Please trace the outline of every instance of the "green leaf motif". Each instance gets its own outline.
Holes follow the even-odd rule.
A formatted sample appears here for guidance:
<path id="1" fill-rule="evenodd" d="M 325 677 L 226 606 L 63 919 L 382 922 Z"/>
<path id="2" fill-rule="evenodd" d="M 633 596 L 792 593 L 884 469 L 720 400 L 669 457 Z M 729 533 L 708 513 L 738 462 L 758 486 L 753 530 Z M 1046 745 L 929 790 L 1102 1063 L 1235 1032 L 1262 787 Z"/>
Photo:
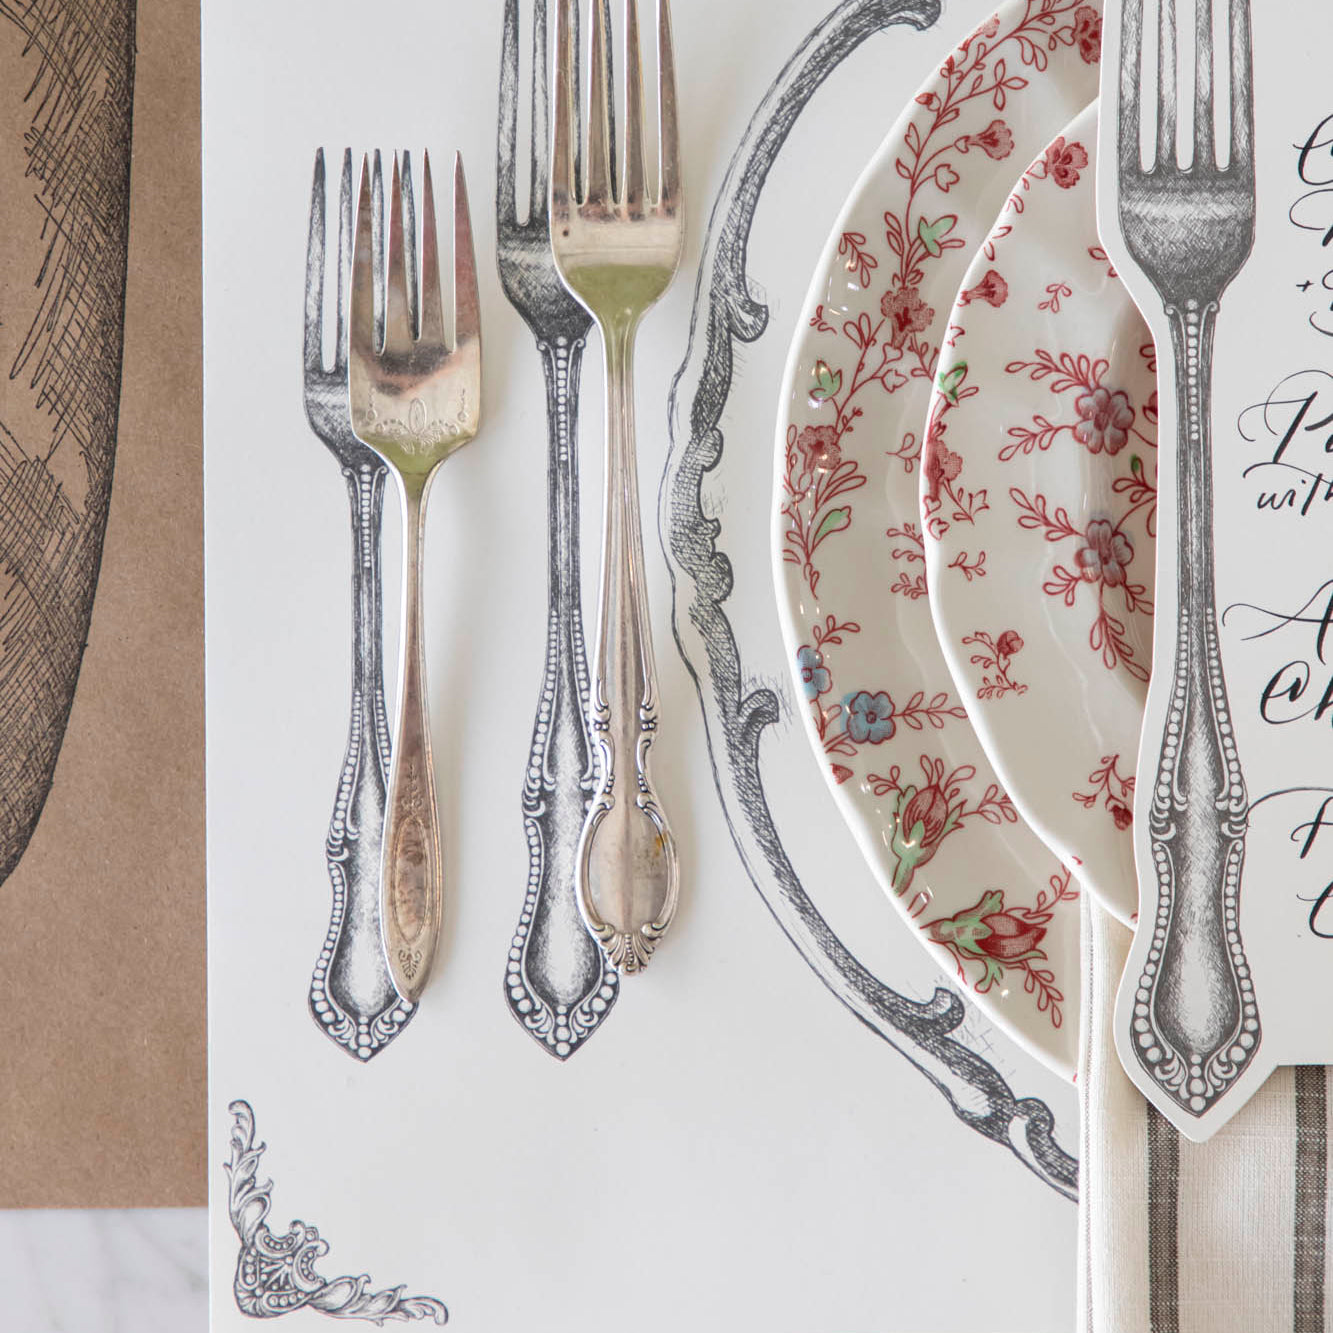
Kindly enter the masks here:
<path id="1" fill-rule="evenodd" d="M 822 360 L 817 362 L 815 369 L 815 386 L 810 393 L 811 402 L 818 403 L 829 401 L 841 391 L 843 380 L 842 371 L 834 371 Z"/>
<path id="2" fill-rule="evenodd" d="M 965 362 L 960 362 L 947 372 L 942 372 L 938 382 L 938 387 L 941 394 L 951 405 L 957 406 L 959 402 L 959 391 L 966 379 L 969 365 Z"/>
<path id="3" fill-rule="evenodd" d="M 951 233 L 957 224 L 957 216 L 946 215 L 929 224 L 923 216 L 919 221 L 918 236 L 931 257 L 939 257 L 942 252 L 940 241 Z"/>
<path id="4" fill-rule="evenodd" d="M 831 510 L 820 523 L 816 531 L 812 544 L 812 549 L 820 544 L 826 537 L 845 530 L 850 526 L 852 518 L 852 511 L 850 507 L 844 507 Z"/>

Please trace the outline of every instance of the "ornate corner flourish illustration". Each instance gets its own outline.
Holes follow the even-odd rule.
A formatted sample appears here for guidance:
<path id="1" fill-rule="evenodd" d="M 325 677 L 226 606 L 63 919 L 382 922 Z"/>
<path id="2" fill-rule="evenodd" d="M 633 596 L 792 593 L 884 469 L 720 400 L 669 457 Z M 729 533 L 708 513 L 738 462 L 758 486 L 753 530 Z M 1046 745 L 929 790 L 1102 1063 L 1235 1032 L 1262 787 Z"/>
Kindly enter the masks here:
<path id="1" fill-rule="evenodd" d="M 404 1296 L 405 1286 L 372 1291 L 368 1274 L 325 1279 L 315 1271 L 315 1263 L 329 1252 L 329 1244 L 314 1227 L 295 1219 L 284 1236 L 278 1238 L 265 1223 L 271 1207 L 272 1182 L 257 1182 L 258 1163 L 267 1146 L 255 1143 L 255 1122 L 251 1105 L 239 1099 L 228 1106 L 234 1121 L 230 1137 L 231 1156 L 223 1166 L 229 1179 L 228 1214 L 241 1243 L 234 1281 L 234 1293 L 239 1310 L 254 1318 L 274 1318 L 305 1307 L 333 1317 L 365 1320 L 381 1327 L 387 1321 L 405 1322 L 426 1319 L 443 1326 L 449 1318 L 445 1305 L 431 1296 Z"/>
<path id="2" fill-rule="evenodd" d="M 671 445 L 660 491 L 660 533 L 673 583 L 673 624 L 678 649 L 698 689 L 720 798 L 734 841 L 752 881 L 784 932 L 823 982 L 857 1018 L 896 1049 L 939 1090 L 962 1123 L 1011 1151 L 1044 1182 L 1068 1198 L 1077 1198 L 1077 1162 L 1055 1142 L 1053 1111 L 1038 1098 L 1017 1098 L 997 1069 L 955 1035 L 968 1013 L 962 998 L 942 988 L 925 1004 L 903 996 L 869 972 L 831 930 L 795 873 L 768 808 L 759 760 L 761 734 L 780 719 L 779 699 L 771 689 L 751 690 L 725 606 L 733 587 L 732 563 L 719 547 L 724 521 L 703 511 L 703 476 L 719 465 L 726 442 L 722 424 L 730 392 L 736 343 L 755 343 L 767 326 L 768 311 L 751 292 L 746 268 L 749 233 L 763 185 L 795 121 L 820 85 L 868 36 L 893 26 L 930 27 L 940 19 L 940 0 L 842 0 L 812 32 L 770 87 L 734 155 L 713 210 L 700 265 L 686 359 L 673 383 L 670 407 Z"/>

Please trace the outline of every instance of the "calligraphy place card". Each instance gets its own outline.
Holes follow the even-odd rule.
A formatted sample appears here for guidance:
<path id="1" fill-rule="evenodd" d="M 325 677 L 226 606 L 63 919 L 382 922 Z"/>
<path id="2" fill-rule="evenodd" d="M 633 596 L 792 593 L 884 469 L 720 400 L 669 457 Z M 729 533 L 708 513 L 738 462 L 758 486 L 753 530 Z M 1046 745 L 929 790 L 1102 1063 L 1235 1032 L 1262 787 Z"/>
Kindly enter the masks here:
<path id="1" fill-rule="evenodd" d="M 1251 8 L 1249 0 L 1219 0 L 1200 15 L 1194 1 L 1127 0 L 1109 7 L 1103 92 L 1101 222 L 1105 245 L 1149 322 L 1157 344 L 1162 454 L 1154 669 L 1138 770 L 1136 820 L 1140 907 L 1135 941 L 1120 990 L 1115 1034 L 1122 1061 L 1138 1088 L 1189 1138 L 1202 1142 L 1233 1116 L 1277 1066 L 1333 1061 L 1333 1056 L 1333 779 L 1333 446 L 1333 106 L 1318 55 L 1333 18 L 1318 0 Z"/>

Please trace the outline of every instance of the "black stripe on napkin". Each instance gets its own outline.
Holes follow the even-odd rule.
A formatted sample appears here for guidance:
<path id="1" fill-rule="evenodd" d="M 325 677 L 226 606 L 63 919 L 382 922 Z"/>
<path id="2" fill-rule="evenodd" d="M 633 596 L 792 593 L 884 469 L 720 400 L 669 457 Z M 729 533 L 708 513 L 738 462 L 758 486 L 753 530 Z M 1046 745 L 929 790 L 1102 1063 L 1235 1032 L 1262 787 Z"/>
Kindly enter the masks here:
<path id="1" fill-rule="evenodd" d="M 1178 1209 L 1180 1152 L 1178 1132 L 1150 1103 L 1147 1107 L 1148 1123 L 1148 1237 L 1150 1333 L 1179 1333 Z"/>
<path id="2" fill-rule="evenodd" d="M 1327 1074 L 1323 1066 L 1298 1066 L 1295 1070 L 1297 1136 L 1295 1167 L 1295 1214 L 1293 1278 L 1293 1333 L 1324 1333 L 1324 1287 L 1326 1239 L 1327 1135 Z"/>

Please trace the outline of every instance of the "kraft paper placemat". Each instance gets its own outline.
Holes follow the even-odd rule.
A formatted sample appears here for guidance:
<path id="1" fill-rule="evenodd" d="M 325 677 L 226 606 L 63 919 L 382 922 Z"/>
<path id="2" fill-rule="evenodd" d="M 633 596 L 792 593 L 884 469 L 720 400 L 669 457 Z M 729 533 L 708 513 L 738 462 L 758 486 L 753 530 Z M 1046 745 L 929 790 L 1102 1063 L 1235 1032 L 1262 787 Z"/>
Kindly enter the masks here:
<path id="1" fill-rule="evenodd" d="M 19 858 L 0 890 L 0 1206 L 194 1206 L 205 1199 L 203 663 L 199 209 L 199 15 L 195 6 L 140 0 L 136 24 L 131 0 L 0 0 L 0 369 L 0 644 L 0 750 L 32 725 L 33 703 L 54 660 L 83 629 L 79 617 L 33 582 L 96 568 L 96 542 L 70 556 L 59 543 L 77 540 L 109 461 L 107 418 L 68 405 L 116 360 L 88 351 L 97 342 L 89 317 L 117 319 L 118 265 L 99 261 L 97 226 L 115 231 L 123 176 L 93 194 L 104 216 L 70 182 L 105 161 L 61 131 L 61 117 L 84 118 L 79 143 L 114 142 L 117 100 L 124 120 L 128 92 L 98 69 L 98 50 L 118 49 L 134 68 L 131 195 L 122 392 L 105 543 L 77 689 L 61 746 L 59 720 L 41 719 L 36 744 L 60 749 L 35 832 L 0 827 L 0 851 Z M 13 770 L 12 759 L 0 785 L 40 804 L 43 774 Z M 85 284 L 84 308 L 70 320 L 59 283 Z M 26 667 L 21 659 L 24 634 L 43 648 Z M 39 455 L 41 441 L 57 444 L 45 469 Z"/>

